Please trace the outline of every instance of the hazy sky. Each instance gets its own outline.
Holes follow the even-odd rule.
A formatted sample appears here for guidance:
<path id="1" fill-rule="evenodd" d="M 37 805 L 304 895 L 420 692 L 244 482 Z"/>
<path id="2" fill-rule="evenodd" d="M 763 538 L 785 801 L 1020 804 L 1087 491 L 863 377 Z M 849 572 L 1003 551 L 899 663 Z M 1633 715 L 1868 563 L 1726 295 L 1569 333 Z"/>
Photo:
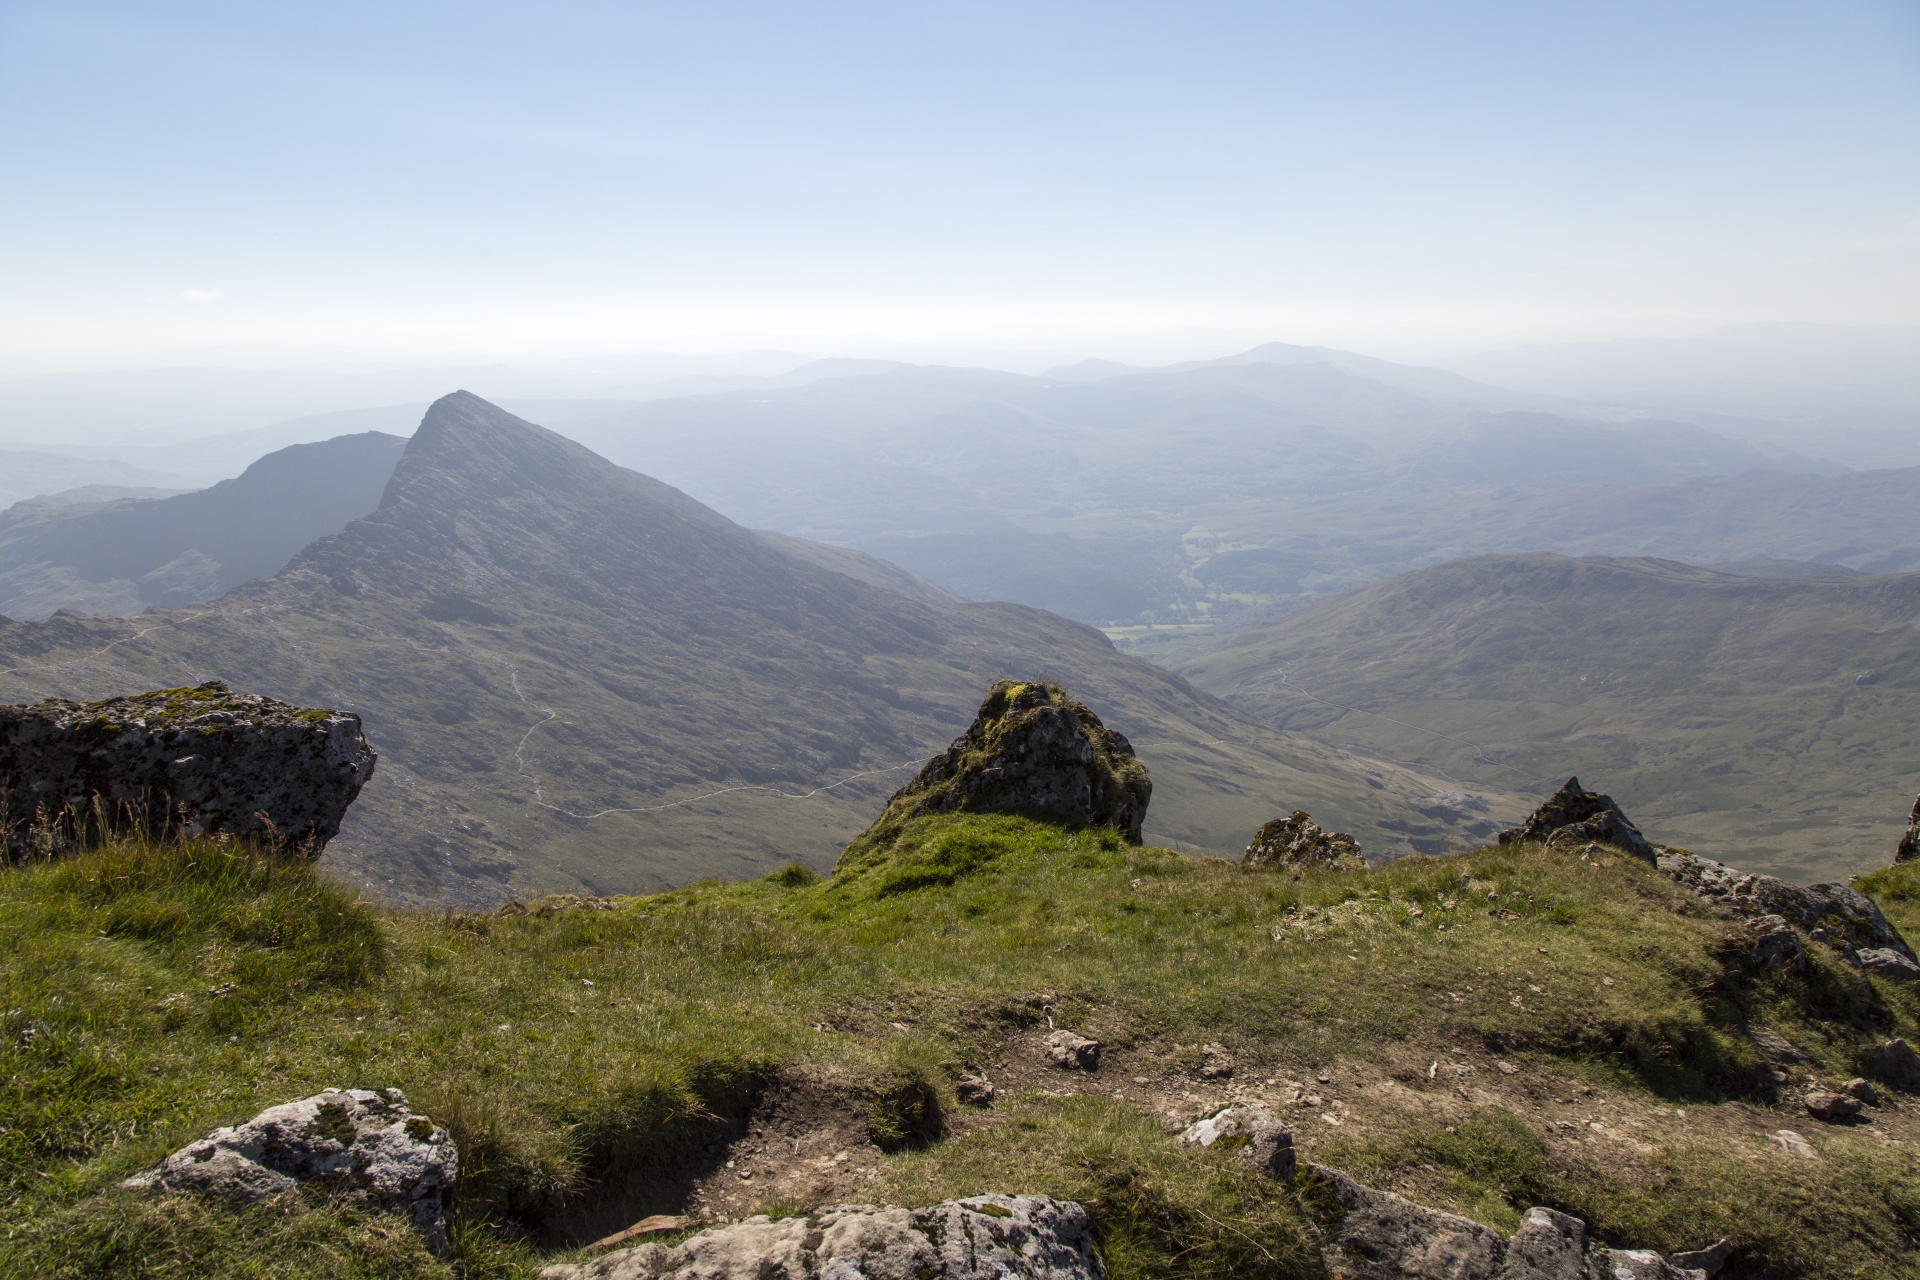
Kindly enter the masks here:
<path id="1" fill-rule="evenodd" d="M 818 347 L 983 341 L 1110 350 L 1185 339 L 1331 341 L 1392 353 L 1524 338 L 1674 331 L 1727 320 L 1920 321 L 1920 4 L 1885 2 L 1432 3 L 564 3 L 18 3 L 0 0 L 0 346 L 13 367 L 225 344 L 317 345 L 400 353 L 508 351 L 554 341 L 620 347 L 785 341 Z"/>

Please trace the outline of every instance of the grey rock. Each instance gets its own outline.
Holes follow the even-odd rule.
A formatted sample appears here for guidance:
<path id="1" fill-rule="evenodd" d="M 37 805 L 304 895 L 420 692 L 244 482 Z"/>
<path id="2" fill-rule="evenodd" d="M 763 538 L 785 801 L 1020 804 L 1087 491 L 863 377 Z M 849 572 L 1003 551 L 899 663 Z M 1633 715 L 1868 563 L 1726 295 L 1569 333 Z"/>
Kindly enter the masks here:
<path id="1" fill-rule="evenodd" d="M 995 1088 L 989 1079 L 983 1074 L 975 1072 L 963 1072 L 957 1079 L 954 1086 L 955 1095 L 962 1103 L 984 1107 L 992 1104 L 996 1096 Z"/>
<path id="2" fill-rule="evenodd" d="M 1297 810 L 1286 817 L 1270 820 L 1258 830 L 1243 856 L 1242 866 L 1255 869 L 1324 868 L 1351 870 L 1365 869 L 1366 864 L 1363 852 L 1353 836 L 1340 832 L 1326 832 L 1305 811 Z"/>
<path id="3" fill-rule="evenodd" d="M 1862 1103 L 1858 1098 L 1829 1090 L 1813 1090 L 1805 1095 L 1804 1104 L 1806 1111 L 1815 1118 L 1828 1123 L 1839 1123 L 1858 1118 L 1862 1109 Z"/>
<path id="4" fill-rule="evenodd" d="M 1048 1055 L 1053 1064 L 1064 1069 L 1090 1071 L 1097 1069 L 1103 1046 L 1100 1042 L 1086 1038 L 1066 1029 L 1059 1029 L 1052 1032 L 1047 1039 Z"/>
<path id="5" fill-rule="evenodd" d="M 857 865 L 863 852 L 885 844 L 911 819 L 926 814 L 958 811 L 1023 813 L 1068 823 L 1114 828 L 1127 843 L 1137 844 L 1153 786 L 1126 737 L 1105 727 L 1097 716 L 1058 685 L 1042 681 L 1001 681 L 990 689 L 969 729 L 892 796 L 880 817 L 843 854 L 841 867 Z"/>
<path id="6" fill-rule="evenodd" d="M 1095 1255 L 1087 1212 L 1076 1203 L 1039 1196 L 983 1195 L 917 1209 L 837 1205 L 808 1215 L 774 1219 L 762 1215 L 705 1231 L 674 1246 L 652 1244 L 621 1250 L 587 1262 L 550 1266 L 539 1272 L 543 1280 L 1012 1280 L 1102 1280 L 1106 1272 Z"/>
<path id="7" fill-rule="evenodd" d="M 1207 1148 L 1220 1147 L 1233 1151 L 1270 1176 L 1283 1182 L 1291 1182 L 1296 1168 L 1296 1155 L 1291 1130 L 1265 1109 L 1254 1105 L 1242 1105 L 1227 1108 L 1194 1124 L 1180 1134 L 1182 1144 Z"/>
<path id="8" fill-rule="evenodd" d="M 1855 951 L 1854 959 L 1864 969 L 1871 973 L 1901 981 L 1912 981 L 1920 978 L 1920 963 L 1892 948 L 1862 948 Z"/>
<path id="9" fill-rule="evenodd" d="M 1758 967 L 1781 966 L 1798 967 L 1805 962 L 1805 949 L 1798 933 L 1784 917 L 1774 914 L 1766 914 L 1752 918 L 1748 923 L 1748 930 L 1751 940 L 1748 950 L 1750 961 Z"/>
<path id="10" fill-rule="evenodd" d="M 1808 1060 L 1806 1054 L 1779 1034 L 1765 1027 L 1751 1028 L 1748 1033 L 1750 1040 L 1770 1061 L 1791 1065 L 1803 1064 Z"/>
<path id="11" fill-rule="evenodd" d="M 1917 797 L 1910 811 L 1908 828 L 1897 845 L 1894 857 L 1895 864 L 1911 860 L 1920 856 L 1920 797 Z"/>
<path id="12" fill-rule="evenodd" d="M 1877 1092 L 1871 1082 L 1864 1078 L 1856 1077 L 1846 1082 L 1841 1091 L 1867 1105 L 1877 1105 L 1879 1100 Z"/>
<path id="13" fill-rule="evenodd" d="M 1670 1260 L 1676 1267 L 1698 1271 L 1709 1277 L 1717 1275 L 1731 1257 L 1732 1247 L 1729 1241 L 1722 1239 L 1714 1244 L 1700 1250 L 1684 1251 L 1670 1255 Z"/>
<path id="14" fill-rule="evenodd" d="M 1420 1206 L 1396 1194 L 1366 1187 L 1337 1170 L 1309 1164 L 1308 1206 L 1319 1209 L 1323 1228 L 1322 1257 L 1331 1280 L 1706 1280 L 1707 1270 L 1683 1267 L 1653 1251 L 1610 1249 L 1592 1242 L 1581 1219 L 1544 1207 L 1530 1208 L 1512 1240 L 1472 1220 Z"/>
<path id="15" fill-rule="evenodd" d="M 1817 1160 L 1821 1158 L 1816 1148 L 1802 1135 L 1795 1130 L 1783 1129 L 1774 1132 L 1771 1136 L 1773 1142 L 1785 1152 L 1802 1158 Z"/>
<path id="16" fill-rule="evenodd" d="M 170 689 L 89 703 L 55 699 L 36 704 L 0 707 L 0 819 L 11 858 L 57 853 L 103 836 L 139 831 L 155 837 L 228 835 L 317 857 L 374 770 L 376 755 L 362 734 L 360 718 L 347 712 L 303 709 L 256 695 L 238 694 L 216 680 L 191 688 Z"/>
<path id="17" fill-rule="evenodd" d="M 1548 844 L 1598 842 L 1615 846 L 1649 862 L 1655 861 L 1655 850 L 1609 795 L 1585 790 L 1576 777 L 1570 777 L 1560 790 L 1543 803 L 1518 827 L 1499 833 L 1498 843 L 1502 845 L 1536 841 Z"/>
<path id="18" fill-rule="evenodd" d="M 1863 1068 L 1864 1073 L 1871 1078 L 1896 1089 L 1907 1092 L 1920 1092 L 1920 1052 L 1916 1052 L 1905 1040 L 1896 1038 L 1888 1041 L 1867 1055 Z"/>
<path id="19" fill-rule="evenodd" d="M 1227 1079 L 1233 1077 L 1235 1067 L 1225 1048 L 1217 1044 L 1202 1045 L 1202 1064 L 1199 1069 L 1199 1073 L 1204 1079 Z"/>
<path id="20" fill-rule="evenodd" d="M 1857 964 L 1861 950 L 1888 949 L 1911 961 L 1914 952 L 1869 897 L 1847 886 L 1831 884 L 1797 885 L 1776 877 L 1741 872 L 1715 861 L 1689 853 L 1661 852 L 1656 861 L 1661 871 L 1702 898 L 1736 916 L 1754 919 L 1770 915 L 1781 917 L 1816 940 L 1826 942 Z"/>
<path id="21" fill-rule="evenodd" d="M 445 1129 L 411 1110 L 400 1090 L 329 1090 L 305 1099 L 266 1109 L 241 1125 L 221 1128 L 171 1154 L 156 1167 L 125 1181 L 125 1187 L 167 1193 L 194 1191 L 246 1204 L 316 1181 L 362 1198 L 375 1207 L 404 1213 L 435 1253 L 446 1248 L 445 1208 L 458 1168 L 457 1148 Z"/>

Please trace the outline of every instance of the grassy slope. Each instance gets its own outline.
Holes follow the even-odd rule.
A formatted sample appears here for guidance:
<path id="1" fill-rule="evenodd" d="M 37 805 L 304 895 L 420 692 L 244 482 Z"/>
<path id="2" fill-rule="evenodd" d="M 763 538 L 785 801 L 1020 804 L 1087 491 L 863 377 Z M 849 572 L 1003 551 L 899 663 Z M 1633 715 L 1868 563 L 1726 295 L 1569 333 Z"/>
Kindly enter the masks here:
<path id="1" fill-rule="evenodd" d="M 1243 633 L 1181 668 L 1195 683 L 1275 722 L 1389 758 L 1418 761 L 1461 778 L 1543 793 L 1571 774 L 1612 794 L 1657 839 L 1687 845 L 1742 867 L 1804 881 L 1839 878 L 1886 861 L 1912 797 L 1920 671 L 1913 619 L 1920 610 L 1920 576 L 1762 581 L 1657 561 L 1581 560 L 1544 555 L 1469 559 L 1410 574 Z"/>
<path id="2" fill-rule="evenodd" d="M 916 1201 L 986 1190 L 1057 1192 L 1093 1204 L 1117 1276 L 1308 1276 L 1316 1266 L 1292 1198 L 1212 1156 L 1179 1150 L 1164 1130 L 1232 1096 L 1193 1074 L 1201 1042 L 1224 1044 L 1240 1065 L 1237 1088 L 1290 1112 L 1306 1154 L 1510 1229 L 1527 1203 L 1549 1202 L 1585 1216 L 1613 1242 L 1678 1249 L 1724 1233 L 1739 1242 L 1748 1275 L 1920 1275 L 1894 1255 L 1920 1227 L 1912 1146 L 1887 1145 L 1876 1131 L 1912 1139 L 1912 1105 L 1889 1105 L 1870 1131 L 1828 1130 L 1771 1110 L 1760 1063 L 1737 1028 L 1767 1021 L 1811 1053 L 1818 1076 L 1838 1080 L 1885 1034 L 1917 1035 L 1913 994 L 1820 965 L 1810 976 L 1743 976 L 1720 959 L 1730 929 L 1638 863 L 1525 849 L 1406 860 L 1384 870 L 1287 878 L 1002 817 L 923 819 L 888 858 L 822 883 L 805 874 L 689 889 L 546 918 L 376 914 L 303 868 L 254 861 L 218 845 L 120 850 L 0 874 L 0 1275 L 446 1275 L 394 1223 L 314 1200 L 237 1213 L 193 1200 L 151 1202 L 116 1190 L 116 1181 L 211 1127 L 332 1084 L 396 1086 L 454 1129 L 464 1152 L 457 1259 L 471 1275 L 515 1274 L 564 1249 L 553 1233 L 612 1186 L 681 1187 L 718 1114 L 795 1073 L 830 1073 L 871 1099 L 906 1077 L 945 1084 L 963 1060 L 984 1066 L 1002 1085 L 992 1113 L 952 1112 L 951 1136 L 922 1151 L 871 1156 L 871 1174 L 836 1197 Z M 1042 1010 L 1109 1043 L 1101 1073 L 1073 1077 L 1034 1066 Z M 1810 1133 L 1825 1159 L 1795 1160 L 1764 1141 L 1783 1122 Z M 1327 1098 L 1289 1108 L 1281 1080 L 1293 1075 Z M 728 1181 L 731 1212 L 774 1193 Z M 1605 1118 L 1571 1135 L 1549 1117 Z"/>

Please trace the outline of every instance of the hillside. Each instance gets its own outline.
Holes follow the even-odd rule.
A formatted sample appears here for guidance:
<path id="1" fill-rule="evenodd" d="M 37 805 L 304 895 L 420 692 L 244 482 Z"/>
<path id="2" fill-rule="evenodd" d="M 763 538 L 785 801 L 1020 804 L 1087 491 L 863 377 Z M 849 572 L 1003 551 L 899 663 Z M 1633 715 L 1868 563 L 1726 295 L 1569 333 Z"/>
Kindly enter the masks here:
<path id="1" fill-rule="evenodd" d="M 650 1214 L 718 1221 L 848 1202 L 914 1205 L 990 1192 L 1054 1194 L 1086 1205 L 1112 1280 L 1324 1280 L 1311 1188 L 1267 1179 L 1227 1150 L 1181 1147 L 1173 1133 L 1227 1104 L 1261 1104 L 1290 1124 L 1299 1156 L 1509 1232 L 1535 1203 L 1578 1215 L 1608 1244 L 1673 1252 L 1727 1239 L 1733 1254 L 1719 1280 L 1913 1278 L 1920 1113 L 1912 1096 L 1883 1088 L 1859 1124 L 1821 1124 L 1799 1107 L 1800 1090 L 1844 1080 L 1888 1037 L 1920 1034 L 1913 987 L 1861 974 L 1815 943 L 1804 969 L 1754 962 L 1750 937 L 1641 861 L 1600 850 L 1506 848 L 1363 871 L 1256 872 L 1006 816 L 921 818 L 881 858 L 822 882 L 802 872 L 598 904 L 542 902 L 509 914 L 376 913 L 307 869 L 212 845 L 109 849 L 58 864 L 0 869 L 0 1073 L 0 1274 L 51 1280 L 531 1277 L 546 1263 L 599 1256 L 581 1247 Z M 116 1184 L 212 1129 L 336 1083 L 395 1089 L 450 1130 L 460 1155 L 449 1259 L 430 1258 L 405 1223 L 325 1196 L 286 1196 L 241 1210 L 194 1196 L 154 1199 Z M 1049 1066 L 1046 1039 L 1055 1024 L 1105 1045 L 1093 1071 Z M 962 1076 L 985 1076 L 990 1104 L 960 1102 Z M 1912 866 L 1876 881 L 1890 897 L 1913 892 Z"/>
<path id="2" fill-rule="evenodd" d="M 58 616 L 39 623 L 0 623 L 0 698 L 103 694 L 224 678 L 238 689 L 360 712 L 382 762 L 326 858 L 342 876 L 390 900 L 488 904 L 529 889 L 635 890 L 759 872 L 797 858 L 824 868 L 901 781 L 964 727 L 988 686 L 1006 676 L 1058 680 L 1133 740 L 1156 783 L 1148 837 L 1186 850 L 1238 851 L 1261 822 L 1298 806 L 1356 833 L 1370 849 L 1404 848 L 1403 815 L 1423 805 L 1422 838 L 1456 841 L 1490 817 L 1433 803 L 1451 784 L 1274 731 L 1162 671 L 1118 654 L 1098 631 L 1020 605 L 917 602 L 795 557 L 664 484 L 612 465 L 586 449 L 461 392 L 436 402 L 407 446 L 376 511 L 302 551 L 280 574 L 209 603 L 122 620 Z M 1517 801 L 1489 792 L 1494 817 L 1517 812 Z"/>
<path id="3" fill-rule="evenodd" d="M 41 619 L 62 608 L 97 614 L 133 615 L 152 605 L 179 606 L 217 597 L 243 582 L 276 574 L 301 548 L 375 509 L 406 442 L 396 436 L 368 432 L 285 448 L 258 459 L 239 476 L 200 491 L 156 499 L 131 499 L 83 504 L 44 499 L 18 503 L 0 514 L 0 614 L 19 619 Z"/>
<path id="4" fill-rule="evenodd" d="M 1752 578 L 1661 561 L 1528 555 L 1472 558 L 1410 573 L 1242 632 L 1179 667 L 1196 684 L 1273 723 L 1388 758 L 1415 761 L 1465 781 L 1539 794 L 1572 773 L 1613 793 L 1678 843 L 1745 867 L 1798 880 L 1835 879 L 1885 863 L 1916 788 L 1920 743 L 1920 575 Z"/>

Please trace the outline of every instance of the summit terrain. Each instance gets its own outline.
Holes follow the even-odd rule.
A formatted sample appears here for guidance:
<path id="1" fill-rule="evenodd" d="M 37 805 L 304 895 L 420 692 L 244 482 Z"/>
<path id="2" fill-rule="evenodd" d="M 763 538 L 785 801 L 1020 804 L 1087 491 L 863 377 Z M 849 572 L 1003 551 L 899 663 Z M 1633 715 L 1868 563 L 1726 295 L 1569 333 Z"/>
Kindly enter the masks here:
<path id="1" fill-rule="evenodd" d="M 88 697 L 223 678 L 236 689 L 360 713 L 382 764 L 326 855 L 339 874 L 392 901 L 488 903 L 532 889 L 627 891 L 763 871 L 796 858 L 824 868 L 909 774 L 964 727 L 983 692 L 1000 678 L 1053 680 L 1072 689 L 1132 742 L 1156 782 L 1147 838 L 1194 852 L 1237 852 L 1262 821 L 1302 806 L 1355 833 L 1376 852 L 1405 847 L 1404 815 L 1424 806 L 1428 839 L 1457 839 L 1520 807 L 1503 794 L 1435 799 L 1452 784 L 1276 731 L 1161 670 L 1119 654 L 1098 631 L 1029 607 L 911 599 L 793 553 L 669 487 L 462 392 L 435 402 L 401 456 L 376 510 L 301 551 L 280 573 L 206 603 L 124 619 L 76 616 L 0 624 L 0 698 Z M 884 577 L 874 563 L 824 552 L 836 565 Z"/>

